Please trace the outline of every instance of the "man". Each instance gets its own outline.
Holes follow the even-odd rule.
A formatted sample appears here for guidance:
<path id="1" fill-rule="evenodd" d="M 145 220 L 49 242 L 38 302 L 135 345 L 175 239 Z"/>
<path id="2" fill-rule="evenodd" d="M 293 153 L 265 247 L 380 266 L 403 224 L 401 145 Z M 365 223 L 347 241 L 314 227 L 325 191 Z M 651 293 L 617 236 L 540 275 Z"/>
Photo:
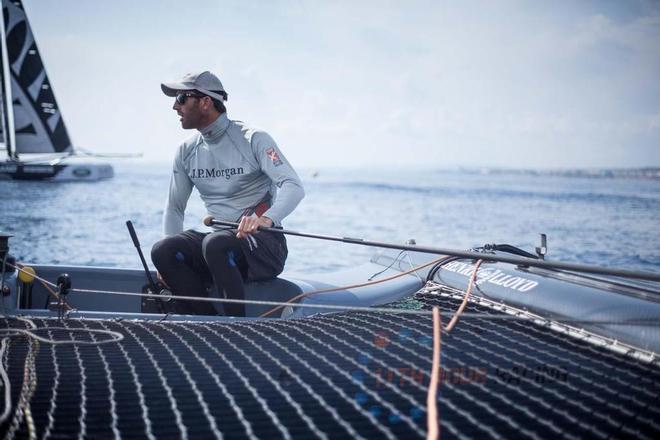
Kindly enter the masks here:
<path id="1" fill-rule="evenodd" d="M 219 294 L 232 299 L 244 299 L 244 281 L 274 278 L 282 271 L 288 253 L 284 234 L 256 230 L 259 226 L 280 227 L 283 219 L 292 212 L 304 196 L 301 181 L 274 141 L 267 133 L 249 128 L 241 122 L 228 119 L 224 103 L 228 97 L 219 79 L 212 73 L 206 71 L 186 75 L 178 81 L 160 84 L 166 96 L 175 97 L 173 108 L 179 116 L 182 128 L 199 130 L 196 134 L 179 146 L 174 162 L 167 202 L 163 217 L 164 239 L 155 244 L 152 250 L 152 259 L 158 270 L 159 278 L 167 284 L 176 295 L 195 296 L 207 296 L 206 285 L 213 281 Z M 197 188 L 209 214 L 217 219 L 239 223 L 238 229 L 230 230 L 218 228 L 212 233 L 203 233 L 193 230 L 183 231 L 184 212 L 193 187 Z M 178 313 L 199 314 L 215 314 L 215 308 L 205 301 L 178 301 L 177 308 Z M 225 314 L 233 316 L 245 316 L 244 304 L 224 303 Z"/>

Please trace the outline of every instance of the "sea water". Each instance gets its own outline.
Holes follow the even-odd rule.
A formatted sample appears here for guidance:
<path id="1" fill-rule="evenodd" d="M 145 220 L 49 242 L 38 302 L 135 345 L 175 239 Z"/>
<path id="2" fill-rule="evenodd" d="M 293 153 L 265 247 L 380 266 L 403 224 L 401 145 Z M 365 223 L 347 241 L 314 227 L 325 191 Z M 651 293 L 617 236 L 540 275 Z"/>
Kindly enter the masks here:
<path id="1" fill-rule="evenodd" d="M 393 169 L 298 169 L 307 194 L 303 202 L 283 223 L 286 228 L 298 231 L 402 244 L 411 239 L 422 245 L 468 250 L 489 243 L 507 243 L 532 252 L 540 243 L 539 233 L 546 233 L 548 238 L 548 259 L 647 271 L 660 273 L 660 180 L 646 179 L 576 177 L 527 173 L 496 173 L 425 168 Z M 11 253 L 22 262 L 47 264 L 73 264 L 139 268 L 140 261 L 124 224 L 128 219 L 133 221 L 148 261 L 151 247 L 161 236 L 161 220 L 169 182 L 170 165 L 116 163 L 114 179 L 90 183 L 74 182 L 68 183 L 0 181 L 3 203 L 0 219 L 0 232 L 11 234 Z M 289 236 L 288 272 L 324 272 L 357 265 L 369 259 L 376 249 L 362 246 Z M 193 192 L 187 209 L 185 227 L 206 230 L 201 221 L 206 213 L 197 193 Z"/>

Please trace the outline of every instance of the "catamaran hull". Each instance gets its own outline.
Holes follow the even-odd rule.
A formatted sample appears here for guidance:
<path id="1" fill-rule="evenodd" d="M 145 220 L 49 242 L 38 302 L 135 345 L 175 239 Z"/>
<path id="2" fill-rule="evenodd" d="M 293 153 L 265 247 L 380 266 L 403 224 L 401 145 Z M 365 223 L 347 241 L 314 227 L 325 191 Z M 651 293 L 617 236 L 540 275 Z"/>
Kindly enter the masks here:
<path id="1" fill-rule="evenodd" d="M 47 181 L 95 181 L 114 177 L 114 171 L 111 165 L 102 163 L 98 164 L 92 163 L 68 164 L 38 164 L 14 162 L 5 162 L 0 164 L 0 178 L 18 180 Z"/>
<path id="2" fill-rule="evenodd" d="M 0 163 L 0 179 L 48 181 L 93 181 L 114 177 L 111 165 L 104 163 L 87 163 L 69 160 L 76 156 L 76 151 L 72 144 L 58 105 L 25 10 L 20 0 L 7 1 L 2 0 L 4 20 L 0 21 L 0 140 L 4 145 L 6 161 Z M 47 160 L 36 155 L 47 155 Z"/>
<path id="3" fill-rule="evenodd" d="M 342 287 L 363 283 L 371 276 L 382 271 L 383 267 L 376 263 L 370 262 L 354 268 L 333 272 L 310 275 L 286 275 L 270 280 L 247 283 L 245 287 L 246 301 L 286 302 L 308 292 L 313 295 L 300 298 L 294 302 L 322 306 L 303 309 L 283 308 L 268 316 L 274 318 L 284 317 L 289 318 L 308 316 L 325 312 L 338 311 L 323 306 L 366 307 L 383 305 L 408 297 L 421 288 L 424 283 L 417 277 L 406 276 L 389 282 L 361 288 Z M 124 317 L 161 318 L 163 312 L 174 312 L 173 302 L 159 300 L 161 296 L 144 297 L 116 294 L 111 292 L 139 293 L 146 290 L 146 278 L 143 270 L 114 268 L 75 266 L 36 265 L 32 266 L 40 278 L 53 281 L 66 272 L 72 281 L 73 291 L 67 295 L 67 302 L 83 316 L 92 311 L 95 317 Z M 57 316 L 47 305 L 53 298 L 42 284 L 35 282 L 29 287 L 17 282 L 16 295 L 6 301 L 5 305 L 18 314 L 46 316 Z M 258 317 L 274 308 L 271 304 L 246 304 L 246 315 L 251 318 Z M 223 316 L 202 316 L 207 320 L 222 320 L 227 318 Z M 377 278 L 392 275 L 398 272 L 387 270 Z M 223 314 L 222 303 L 215 303 L 219 315 Z M 337 289 L 331 292 L 312 294 L 318 290 Z M 211 292 L 211 297 L 218 297 L 217 292 Z"/>
<path id="4" fill-rule="evenodd" d="M 649 352 L 660 353 L 660 331 L 656 324 L 660 316 L 660 293 L 654 284 L 625 284 L 621 281 L 579 275 L 575 273 L 526 268 L 485 261 L 479 271 L 473 295 L 495 305 L 504 304 L 510 309 L 529 312 L 546 321 L 576 321 L 574 326 Z M 406 259 L 388 250 L 380 253 L 363 265 L 340 271 L 316 274 L 285 274 L 275 280 L 247 283 L 245 300 L 281 303 L 289 301 L 311 307 L 283 306 L 271 312 L 273 304 L 246 304 L 247 318 L 261 317 L 266 313 L 272 318 L 301 318 L 320 313 L 336 312 L 346 308 L 381 306 L 409 298 L 424 286 L 430 267 L 405 275 L 400 273 L 430 260 L 431 255 L 411 252 Z M 62 273 L 69 273 L 74 289 L 67 297 L 69 304 L 78 311 L 73 316 L 85 317 L 90 312 L 96 317 L 161 318 L 163 313 L 177 312 L 173 302 L 162 301 L 160 296 L 149 297 L 117 295 L 112 292 L 140 292 L 146 290 L 146 278 L 142 270 L 93 267 L 38 265 L 33 267 L 41 277 L 53 281 Z M 17 282 L 14 295 L 4 303 L 17 314 L 47 316 L 57 315 L 48 305 L 51 298 L 48 290 L 38 283 L 29 288 Z M 433 275 L 433 280 L 458 292 L 466 288 L 475 266 L 473 261 L 462 259 L 445 262 Z M 219 316 L 195 317 L 207 320 L 224 320 L 222 305 L 216 302 L 215 306 Z M 371 283 L 397 274 L 404 275 L 382 283 Z M 212 291 L 211 296 L 220 297 Z"/>

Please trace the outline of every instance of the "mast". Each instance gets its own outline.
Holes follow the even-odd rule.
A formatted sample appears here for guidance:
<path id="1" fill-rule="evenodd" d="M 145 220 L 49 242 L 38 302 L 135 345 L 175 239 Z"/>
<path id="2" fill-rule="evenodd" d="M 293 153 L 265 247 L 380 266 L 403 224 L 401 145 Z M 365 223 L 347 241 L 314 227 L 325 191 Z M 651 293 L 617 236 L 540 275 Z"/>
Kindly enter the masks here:
<path id="1" fill-rule="evenodd" d="M 2 17 L 0 17 L 0 43 L 1 53 L 0 64 L 2 76 L 0 79 L 0 92 L 2 95 L 2 121 L 4 133 L 4 139 L 8 157 L 12 159 L 18 159 L 18 155 L 15 148 L 15 133 L 13 107 L 11 88 L 11 69 L 9 63 L 6 36 L 5 21 L 4 19 L 5 15 L 4 11 L 5 0 L 1 0 L 2 6 Z"/>

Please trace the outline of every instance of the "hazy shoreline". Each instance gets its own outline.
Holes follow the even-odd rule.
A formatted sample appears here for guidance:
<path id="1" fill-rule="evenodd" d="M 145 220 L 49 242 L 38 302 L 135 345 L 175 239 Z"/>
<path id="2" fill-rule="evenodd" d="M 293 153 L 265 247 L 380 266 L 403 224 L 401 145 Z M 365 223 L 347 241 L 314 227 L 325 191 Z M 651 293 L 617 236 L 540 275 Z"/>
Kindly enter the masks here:
<path id="1" fill-rule="evenodd" d="M 660 180 L 660 167 L 645 167 L 643 168 L 605 168 L 563 169 L 512 169 L 490 168 L 460 168 L 460 171 L 470 174 L 495 175 L 504 175 L 508 174 L 513 175 L 548 176 L 573 177 L 596 178 L 614 178 L 643 179 Z"/>

